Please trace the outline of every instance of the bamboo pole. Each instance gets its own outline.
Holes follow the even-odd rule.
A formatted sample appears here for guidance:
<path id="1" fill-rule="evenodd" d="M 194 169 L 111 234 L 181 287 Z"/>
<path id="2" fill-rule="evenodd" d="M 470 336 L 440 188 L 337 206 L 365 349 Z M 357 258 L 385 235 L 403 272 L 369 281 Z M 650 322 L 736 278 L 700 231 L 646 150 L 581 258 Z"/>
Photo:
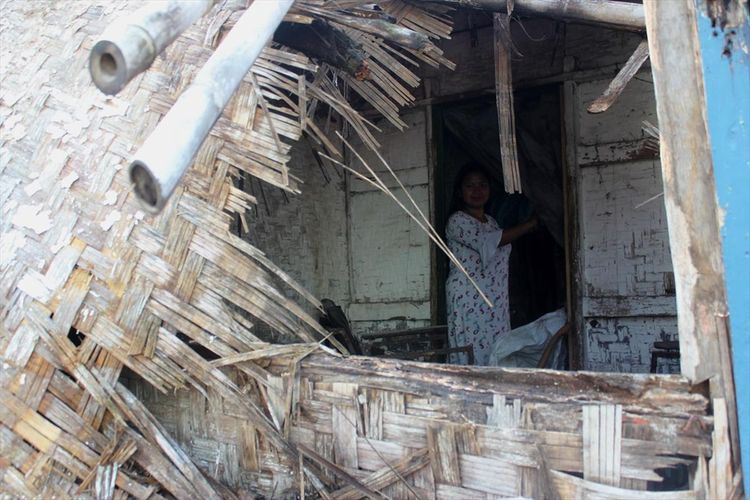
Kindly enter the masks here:
<path id="1" fill-rule="evenodd" d="M 131 79 L 147 69 L 161 52 L 196 20 L 210 9 L 215 0 L 171 0 L 167 2 L 150 2 L 136 11 L 117 20 L 108 27 L 94 45 L 89 56 L 89 69 L 93 82 L 103 93 L 111 95 L 117 94 Z"/>
<path id="2" fill-rule="evenodd" d="M 518 193 L 522 192 L 520 177 L 517 148 L 511 64 L 510 53 L 511 49 L 510 18 L 508 14 L 495 13 L 493 17 L 496 103 L 498 119 L 499 140 L 505 193 Z"/>
<path id="3" fill-rule="evenodd" d="M 148 211 L 155 213 L 160 211 L 184 174 L 218 117 L 295 0 L 260 1 L 256 0 L 247 10 L 199 72 L 189 88 L 185 91 L 136 153 L 129 167 L 130 178 L 136 194 Z"/>
<path id="4" fill-rule="evenodd" d="M 538 15 L 588 23 L 602 24 L 617 28 L 629 30 L 645 30 L 645 18 L 643 5 L 611 0 L 515 0 L 514 8 L 517 13 Z M 507 12 L 508 0 L 436 0 L 439 2 L 456 4 L 465 7 L 501 12 Z"/>

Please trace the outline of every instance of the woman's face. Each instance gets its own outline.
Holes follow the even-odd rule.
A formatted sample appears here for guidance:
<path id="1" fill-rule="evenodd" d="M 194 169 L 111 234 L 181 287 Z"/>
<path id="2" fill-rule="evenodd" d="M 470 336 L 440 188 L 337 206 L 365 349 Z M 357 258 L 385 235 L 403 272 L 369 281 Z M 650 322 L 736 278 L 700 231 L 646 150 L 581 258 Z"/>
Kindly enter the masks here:
<path id="1" fill-rule="evenodd" d="M 490 189 L 488 179 L 480 173 L 474 172 L 466 176 L 463 181 L 461 187 L 461 191 L 463 202 L 468 208 L 477 209 L 483 208 L 489 199 Z"/>

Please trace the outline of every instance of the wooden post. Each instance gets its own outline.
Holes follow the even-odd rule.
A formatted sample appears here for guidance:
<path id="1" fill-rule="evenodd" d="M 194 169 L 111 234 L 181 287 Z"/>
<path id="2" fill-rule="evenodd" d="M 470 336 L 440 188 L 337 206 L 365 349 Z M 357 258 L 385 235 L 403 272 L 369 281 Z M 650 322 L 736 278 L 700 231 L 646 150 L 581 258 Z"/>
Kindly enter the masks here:
<path id="1" fill-rule="evenodd" d="M 577 84 L 573 81 L 565 81 L 562 88 L 563 135 L 561 139 L 564 149 L 563 159 L 565 167 L 563 172 L 565 221 L 566 290 L 566 312 L 568 320 L 572 327 L 572 332 L 567 336 L 570 365 L 571 370 L 581 369 L 583 364 L 582 345 L 583 326 L 581 285 L 583 281 L 583 255 L 581 243 L 581 223 L 582 219 L 579 200 L 580 184 L 580 172 L 577 160 L 578 116 L 577 112 L 579 104 Z"/>
<path id="2" fill-rule="evenodd" d="M 712 398 L 725 398 L 729 409 L 729 427 L 735 464 L 739 463 L 738 452 L 739 448 L 734 387 L 728 328 L 724 270 L 721 248 L 720 227 L 711 149 L 706 120 L 706 105 L 695 6 L 692 1 L 645 0 L 644 4 L 659 123 L 661 160 L 671 252 L 675 275 L 679 335 L 682 373 L 694 383 L 710 380 Z"/>

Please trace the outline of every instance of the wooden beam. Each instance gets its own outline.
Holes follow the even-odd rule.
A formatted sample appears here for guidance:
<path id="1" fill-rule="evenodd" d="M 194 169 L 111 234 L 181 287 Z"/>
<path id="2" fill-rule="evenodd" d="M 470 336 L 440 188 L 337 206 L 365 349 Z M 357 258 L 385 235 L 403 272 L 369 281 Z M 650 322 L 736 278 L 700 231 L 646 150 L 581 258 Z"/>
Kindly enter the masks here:
<path id="1" fill-rule="evenodd" d="M 647 40 L 643 40 L 638 46 L 621 70 L 611 82 L 603 94 L 589 105 L 588 110 L 589 113 L 600 113 L 605 111 L 611 107 L 623 91 L 627 85 L 639 70 L 648 57 L 648 44 Z"/>
<path id="2" fill-rule="evenodd" d="M 674 266 L 682 373 L 695 383 L 710 379 L 711 397 L 726 399 L 734 462 L 737 466 L 739 448 L 734 386 L 728 327 L 724 269 L 721 247 L 720 226 L 711 148 L 706 119 L 706 104 L 695 7 L 693 1 L 667 2 L 660 0 L 644 0 L 646 23 L 659 122 L 661 161 L 671 253 Z"/>
<path id="3" fill-rule="evenodd" d="M 689 392 L 693 389 L 686 379 L 678 376 L 610 373 L 572 372 L 432 364 L 390 359 L 354 356 L 346 358 L 335 358 L 329 355 L 314 353 L 300 363 L 301 375 L 314 380 L 324 380 L 329 383 L 338 382 L 355 383 L 390 391 L 398 391 L 416 394 L 431 394 L 437 397 L 460 397 L 464 401 L 491 404 L 493 393 L 502 394 L 511 399 L 522 398 L 527 402 L 566 403 L 590 401 L 600 403 L 622 404 L 625 411 L 634 411 L 639 414 L 662 414 L 672 412 L 686 416 L 704 413 L 709 402 L 703 395 Z"/>
<path id="4" fill-rule="evenodd" d="M 611 0 L 515 0 L 515 11 L 522 14 L 537 15 L 573 21 L 606 25 L 613 28 L 631 30 L 645 30 L 645 21 L 643 5 Z M 434 1 L 450 3 L 464 7 L 502 12 L 507 12 L 508 0 L 432 0 Z"/>

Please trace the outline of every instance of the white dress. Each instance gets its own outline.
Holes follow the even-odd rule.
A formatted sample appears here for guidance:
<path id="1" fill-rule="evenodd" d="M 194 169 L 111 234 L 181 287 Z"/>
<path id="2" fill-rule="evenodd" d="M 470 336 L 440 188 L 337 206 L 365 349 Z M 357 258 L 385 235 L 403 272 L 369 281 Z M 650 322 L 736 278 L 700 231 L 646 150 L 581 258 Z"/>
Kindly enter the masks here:
<path id="1" fill-rule="evenodd" d="M 508 267 L 511 244 L 498 247 L 503 231 L 490 215 L 484 223 L 462 211 L 458 211 L 449 218 L 446 228 L 447 243 L 450 249 L 494 306 L 489 307 L 468 279 L 452 262 L 446 284 L 447 304 L 448 338 L 450 347 L 473 346 L 475 365 L 487 365 L 489 356 L 495 342 L 510 331 L 510 322 L 508 304 Z M 468 364 L 468 356 L 464 353 L 450 354 L 449 362 L 456 364 Z"/>

